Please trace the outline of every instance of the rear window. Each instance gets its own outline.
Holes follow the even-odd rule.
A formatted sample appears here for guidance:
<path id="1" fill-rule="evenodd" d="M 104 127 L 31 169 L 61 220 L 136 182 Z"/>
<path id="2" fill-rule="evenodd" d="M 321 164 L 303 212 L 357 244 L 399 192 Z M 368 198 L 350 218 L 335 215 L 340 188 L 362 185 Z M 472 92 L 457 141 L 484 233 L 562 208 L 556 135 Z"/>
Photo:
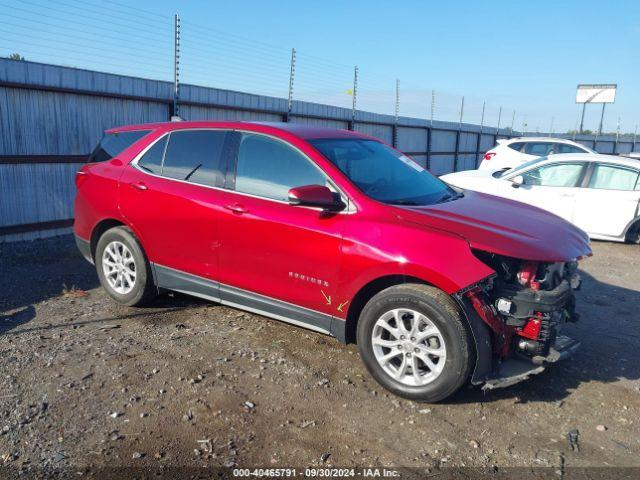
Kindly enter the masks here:
<path id="1" fill-rule="evenodd" d="M 150 132 L 150 130 L 135 130 L 137 131 L 132 131 L 109 133 L 105 133 L 100 141 L 89 157 L 88 162 L 91 163 L 95 163 L 108 161 L 117 155 Z"/>

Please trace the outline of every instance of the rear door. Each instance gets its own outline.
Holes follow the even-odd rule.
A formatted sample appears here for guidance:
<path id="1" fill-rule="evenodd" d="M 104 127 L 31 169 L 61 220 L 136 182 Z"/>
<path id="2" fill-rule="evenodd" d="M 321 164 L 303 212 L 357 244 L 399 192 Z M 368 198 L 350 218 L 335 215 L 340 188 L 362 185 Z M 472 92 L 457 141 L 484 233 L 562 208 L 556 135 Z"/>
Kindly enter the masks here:
<path id="1" fill-rule="evenodd" d="M 576 191 L 576 187 L 584 176 L 584 162 L 563 162 L 543 165 L 539 167 L 530 169 L 521 174 L 525 182 L 515 189 L 511 181 L 500 182 L 502 195 L 512 199 L 533 205 L 551 212 L 563 218 L 568 221 L 573 222 Z"/>
<path id="2" fill-rule="evenodd" d="M 216 209 L 220 200 L 220 189 L 224 184 L 227 131 L 199 129 L 195 130 L 177 130 L 161 138 L 129 166 L 121 179 L 120 194 L 121 210 L 139 235 L 150 260 L 160 266 L 208 278 L 215 278 L 217 270 L 217 247 L 219 243 L 219 216 Z"/>
<path id="3" fill-rule="evenodd" d="M 614 164 L 596 163 L 585 182 L 584 187 L 577 189 L 575 224 L 591 234 L 618 237 L 622 235 L 629 223 L 639 215 L 638 208 L 640 197 L 639 171 L 633 168 Z"/>

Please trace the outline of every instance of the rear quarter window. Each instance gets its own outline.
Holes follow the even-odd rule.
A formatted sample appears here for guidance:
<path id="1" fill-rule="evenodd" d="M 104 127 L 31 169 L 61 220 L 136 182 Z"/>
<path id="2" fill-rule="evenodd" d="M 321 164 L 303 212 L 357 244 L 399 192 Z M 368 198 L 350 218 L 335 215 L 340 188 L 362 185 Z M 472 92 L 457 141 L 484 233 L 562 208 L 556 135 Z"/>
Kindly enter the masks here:
<path id="1" fill-rule="evenodd" d="M 134 131 L 119 132 L 109 133 L 105 133 L 102 138 L 89 157 L 88 163 L 96 163 L 109 161 L 134 143 L 139 140 L 150 132 L 150 130 L 136 130 Z"/>

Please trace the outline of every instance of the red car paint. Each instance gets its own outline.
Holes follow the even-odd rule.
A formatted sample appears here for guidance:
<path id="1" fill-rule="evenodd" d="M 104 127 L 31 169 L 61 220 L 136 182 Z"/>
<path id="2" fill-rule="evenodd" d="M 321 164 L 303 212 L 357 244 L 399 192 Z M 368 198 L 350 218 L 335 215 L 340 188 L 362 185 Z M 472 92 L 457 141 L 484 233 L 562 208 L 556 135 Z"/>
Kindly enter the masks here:
<path id="1" fill-rule="evenodd" d="M 314 138 L 370 137 L 354 132 L 313 128 L 288 124 L 265 124 L 234 122 L 177 122 L 125 127 L 109 131 L 151 130 L 151 132 L 108 162 L 84 165 L 77 196 L 74 230 L 79 238 L 90 241 L 97 225 L 108 219 L 128 225 L 139 239 L 149 260 L 169 268 L 266 296 L 344 320 L 357 293 L 373 280 L 392 275 L 411 277 L 429 283 L 450 294 L 463 290 L 495 273 L 474 255 L 472 249 L 533 261 L 564 262 L 591 254 L 586 235 L 560 218 L 537 208 L 483 194 L 466 192 L 463 199 L 425 207 L 401 207 L 384 204 L 368 198 L 306 140 Z M 234 129 L 271 135 L 293 145 L 318 165 L 349 198 L 355 208 L 353 213 L 322 215 L 316 210 L 247 195 L 230 190 L 207 187 L 150 175 L 129 165 L 138 153 L 169 130 L 202 129 Z"/>

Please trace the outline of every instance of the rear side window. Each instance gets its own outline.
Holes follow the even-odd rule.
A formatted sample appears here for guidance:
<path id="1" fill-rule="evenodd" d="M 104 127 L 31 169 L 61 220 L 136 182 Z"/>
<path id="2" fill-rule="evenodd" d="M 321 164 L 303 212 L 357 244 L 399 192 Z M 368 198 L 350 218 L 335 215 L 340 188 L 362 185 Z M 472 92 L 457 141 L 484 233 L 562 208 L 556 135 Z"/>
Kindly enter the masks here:
<path id="1" fill-rule="evenodd" d="M 531 155 L 540 156 L 545 156 L 549 154 L 553 149 L 553 144 L 549 143 L 530 142 L 525 144 L 524 149 L 524 153 Z"/>
<path id="2" fill-rule="evenodd" d="M 105 162 L 110 160 L 137 141 L 149 133 L 151 130 L 135 130 L 137 131 L 132 131 L 109 133 L 105 133 L 102 138 L 89 157 L 88 162 L 91 163 Z"/>
<path id="3" fill-rule="evenodd" d="M 594 169 L 589 182 L 589 188 L 630 191 L 639 189 L 638 180 L 639 173 L 635 170 L 609 165 L 597 164 Z"/>
<path id="4" fill-rule="evenodd" d="M 222 167 L 222 153 L 227 133 L 226 131 L 198 130 L 191 131 L 176 131 L 171 133 L 165 153 L 161 171 L 161 176 L 212 186 L 219 186 L 223 184 Z"/>
<path id="5" fill-rule="evenodd" d="M 291 188 L 309 185 L 324 185 L 329 186 L 326 178 L 314 164 L 296 150 L 282 142 L 262 135 L 250 134 L 243 134 L 239 148 L 238 154 L 236 178 L 236 191 L 272 199 L 286 201 L 288 197 L 288 192 Z"/>

